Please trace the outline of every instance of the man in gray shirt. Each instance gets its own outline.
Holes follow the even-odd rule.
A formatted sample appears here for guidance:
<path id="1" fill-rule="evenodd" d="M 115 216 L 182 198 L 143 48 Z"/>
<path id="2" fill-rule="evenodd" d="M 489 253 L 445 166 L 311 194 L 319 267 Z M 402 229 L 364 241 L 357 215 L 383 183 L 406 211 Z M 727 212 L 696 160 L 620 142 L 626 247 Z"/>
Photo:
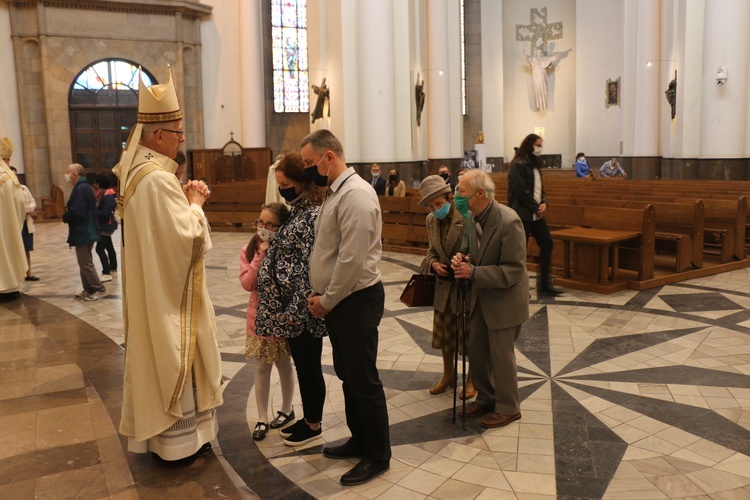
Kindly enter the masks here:
<path id="1" fill-rule="evenodd" d="M 309 311 L 316 317 L 324 316 L 333 351 L 334 368 L 343 385 L 346 419 L 352 436 L 344 445 L 324 448 L 324 455 L 330 458 L 363 457 L 359 464 L 342 476 L 341 483 L 347 486 L 365 483 L 388 470 L 391 456 L 386 400 L 376 365 L 378 338 L 378 327 L 384 311 L 384 290 L 378 265 L 382 253 L 381 237 L 382 219 L 378 198 L 372 187 L 351 168 L 346 166 L 341 142 L 329 131 L 322 129 L 311 133 L 301 142 L 301 154 L 307 168 L 305 172 L 317 185 L 328 188 L 327 196 L 315 225 L 316 237 L 310 260 L 310 281 L 313 291 L 308 300 Z"/>

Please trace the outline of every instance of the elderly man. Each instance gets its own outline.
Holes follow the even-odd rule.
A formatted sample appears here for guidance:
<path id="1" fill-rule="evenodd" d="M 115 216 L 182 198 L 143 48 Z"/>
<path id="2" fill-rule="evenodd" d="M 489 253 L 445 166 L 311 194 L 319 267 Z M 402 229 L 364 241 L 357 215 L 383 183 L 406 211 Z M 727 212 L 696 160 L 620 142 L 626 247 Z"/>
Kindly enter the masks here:
<path id="1" fill-rule="evenodd" d="M 120 180 L 120 213 L 122 217 L 123 305 L 126 347 L 122 415 L 119 432 L 128 437 L 128 450 L 140 453 L 151 451 L 164 460 L 175 461 L 209 450 L 218 430 L 215 410 L 222 402 L 221 362 L 216 339 L 216 327 L 213 308 L 207 289 L 203 256 L 209 244 L 208 227 L 202 208 L 210 193 L 203 182 L 190 181 L 182 188 L 174 173 L 178 165 L 173 161 L 184 138 L 182 116 L 170 70 L 168 83 L 147 87 L 141 79 L 137 121 L 119 164 L 113 170 Z"/>
<path id="2" fill-rule="evenodd" d="M 320 187 L 328 186 L 329 193 L 315 225 L 315 241 L 310 258 L 310 283 L 314 292 L 308 299 L 309 310 L 316 317 L 324 316 L 332 347 L 334 368 L 343 385 L 347 426 L 352 436 L 344 445 L 324 448 L 325 457 L 340 459 L 362 456 L 362 461 L 340 478 L 341 485 L 349 486 L 364 483 L 388 470 L 391 456 L 386 398 L 376 365 L 378 338 L 378 326 L 384 312 L 384 289 L 378 264 L 381 258 L 381 211 L 375 192 L 353 169 L 345 164 L 343 148 L 339 140 L 328 130 L 320 129 L 306 136 L 301 143 L 301 154 L 306 166 L 305 173 Z"/>
<path id="3" fill-rule="evenodd" d="M 475 402 L 466 407 L 465 416 L 472 417 L 490 413 L 479 423 L 486 428 L 501 427 L 521 418 L 514 343 L 520 332 L 522 323 L 529 317 L 529 290 L 526 266 L 526 238 L 522 222 L 516 212 L 494 200 L 494 183 L 488 174 L 478 170 L 472 170 L 463 175 L 457 187 L 457 194 L 454 198 L 457 209 L 466 217 L 473 215 L 469 251 L 469 255 L 456 254 L 451 263 L 456 279 L 468 280 L 471 289 L 469 312 L 469 349 L 470 371 L 478 395 Z"/>
<path id="4" fill-rule="evenodd" d="M 19 286 L 28 268 L 21 234 L 26 214 L 26 197 L 16 176 L 10 169 L 8 165 L 13 150 L 13 146 L 9 139 L 5 138 L 0 141 L 0 302 L 10 301 L 20 297 Z"/>
<path id="5" fill-rule="evenodd" d="M 613 158 L 605 163 L 599 168 L 600 177 L 617 177 L 615 176 L 620 175 L 624 178 L 628 177 L 615 158 Z"/>
<path id="6" fill-rule="evenodd" d="M 95 243 L 100 240 L 100 230 L 96 212 L 97 206 L 93 189 L 84 174 L 84 167 L 78 163 L 68 165 L 65 175 L 65 179 L 73 188 L 63 216 L 63 222 L 67 224 L 69 232 L 67 242 L 70 247 L 75 247 L 83 291 L 73 297 L 80 300 L 94 301 L 107 296 L 106 288 L 102 283 L 94 265 L 92 257 L 92 250 Z"/>

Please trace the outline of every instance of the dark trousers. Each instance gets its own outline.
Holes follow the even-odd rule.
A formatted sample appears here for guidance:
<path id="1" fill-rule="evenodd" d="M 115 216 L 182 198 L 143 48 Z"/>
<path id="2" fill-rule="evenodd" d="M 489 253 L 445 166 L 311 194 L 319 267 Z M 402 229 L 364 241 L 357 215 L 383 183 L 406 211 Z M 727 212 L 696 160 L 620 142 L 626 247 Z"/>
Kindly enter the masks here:
<path id="1" fill-rule="evenodd" d="M 326 388 L 321 366 L 322 344 L 322 338 L 316 338 L 304 332 L 299 336 L 288 340 L 291 354 L 294 361 L 303 408 L 304 416 L 309 423 L 321 423 L 326 392 Z"/>
<path id="2" fill-rule="evenodd" d="M 378 462 L 388 462 L 391 457 L 388 416 L 385 396 L 376 365 L 378 338 L 378 327 L 384 311 L 384 301 L 385 295 L 382 283 L 377 284 L 354 293 L 342 301 L 329 313 L 325 316 L 325 320 L 333 350 L 333 358 L 334 368 L 338 377 L 343 383 L 346 418 L 354 443 L 362 448 L 366 457 Z"/>
<path id="3" fill-rule="evenodd" d="M 540 249 L 539 262 L 539 270 L 537 284 L 537 288 L 545 288 L 552 284 L 549 279 L 550 269 L 550 264 L 553 246 L 553 241 L 545 218 L 535 221 L 523 221 L 524 229 L 526 234 L 527 242 L 530 235 L 532 235 Z"/>
<path id="4" fill-rule="evenodd" d="M 111 271 L 117 271 L 117 258 L 111 236 L 102 235 L 96 245 L 96 252 L 100 259 L 102 266 L 102 274 L 110 274 Z"/>

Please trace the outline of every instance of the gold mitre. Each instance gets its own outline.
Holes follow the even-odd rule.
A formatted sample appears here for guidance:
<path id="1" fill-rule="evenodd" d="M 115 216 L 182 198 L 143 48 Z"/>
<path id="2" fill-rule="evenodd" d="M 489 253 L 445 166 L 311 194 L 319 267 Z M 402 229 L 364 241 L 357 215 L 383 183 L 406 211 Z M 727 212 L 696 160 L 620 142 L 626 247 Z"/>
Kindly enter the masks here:
<path id="1" fill-rule="evenodd" d="M 144 83 L 141 70 L 139 76 L 140 82 L 137 121 L 136 126 L 132 129 L 118 164 L 112 170 L 119 179 L 119 189 L 118 204 L 122 202 L 126 188 L 129 182 L 129 174 L 135 160 L 135 153 L 142 135 L 144 124 L 153 123 L 168 122 L 182 119 L 182 114 L 172 76 L 171 68 L 168 66 L 168 82 L 164 84 L 157 84 L 149 87 Z"/>
<path id="2" fill-rule="evenodd" d="M 10 159 L 12 155 L 14 148 L 12 143 L 9 138 L 5 137 L 6 138 L 0 139 L 0 159 Z"/>
<path id="3" fill-rule="evenodd" d="M 143 80 L 142 70 L 140 73 L 140 82 L 137 121 L 140 123 L 152 123 L 173 121 L 182 119 L 182 115 L 177 96 L 172 76 L 171 68 L 168 66 L 168 74 L 169 76 L 167 84 L 158 84 L 147 87 Z"/>

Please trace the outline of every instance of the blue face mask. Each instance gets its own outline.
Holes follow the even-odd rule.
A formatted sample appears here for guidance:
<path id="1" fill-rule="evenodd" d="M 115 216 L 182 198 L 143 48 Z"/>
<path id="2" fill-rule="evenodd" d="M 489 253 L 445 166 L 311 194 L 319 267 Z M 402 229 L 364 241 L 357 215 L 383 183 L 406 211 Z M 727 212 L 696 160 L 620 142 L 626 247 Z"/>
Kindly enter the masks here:
<path id="1" fill-rule="evenodd" d="M 446 202 L 442 207 L 437 210 L 431 212 L 437 218 L 441 220 L 445 219 L 447 216 L 450 210 L 451 205 L 450 202 Z"/>

